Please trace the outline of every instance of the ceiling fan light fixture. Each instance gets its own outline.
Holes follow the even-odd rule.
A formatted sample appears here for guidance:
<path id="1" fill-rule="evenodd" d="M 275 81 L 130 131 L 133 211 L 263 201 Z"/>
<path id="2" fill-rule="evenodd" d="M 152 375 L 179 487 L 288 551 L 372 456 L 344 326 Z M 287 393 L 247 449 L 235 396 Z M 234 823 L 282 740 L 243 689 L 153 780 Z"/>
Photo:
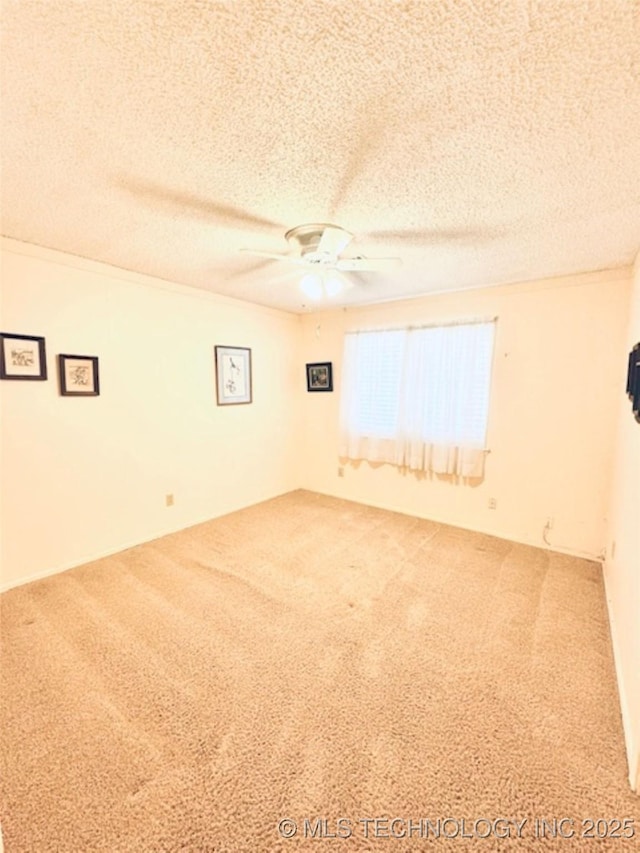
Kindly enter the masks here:
<path id="1" fill-rule="evenodd" d="M 332 297 L 338 294 L 344 289 L 344 285 L 342 279 L 336 275 L 329 275 L 324 281 L 324 289 L 328 297 Z"/>
<path id="2" fill-rule="evenodd" d="M 318 300 L 322 299 L 323 293 L 323 283 L 319 274 L 313 273 L 309 273 L 302 278 L 300 282 L 300 287 L 303 293 L 312 300 Z"/>
<path id="3" fill-rule="evenodd" d="M 300 282 L 300 287 L 303 293 L 309 298 L 315 301 L 319 301 L 324 297 L 331 298 L 336 296 L 345 289 L 345 284 L 341 276 L 334 274 L 312 273 L 305 274 Z"/>

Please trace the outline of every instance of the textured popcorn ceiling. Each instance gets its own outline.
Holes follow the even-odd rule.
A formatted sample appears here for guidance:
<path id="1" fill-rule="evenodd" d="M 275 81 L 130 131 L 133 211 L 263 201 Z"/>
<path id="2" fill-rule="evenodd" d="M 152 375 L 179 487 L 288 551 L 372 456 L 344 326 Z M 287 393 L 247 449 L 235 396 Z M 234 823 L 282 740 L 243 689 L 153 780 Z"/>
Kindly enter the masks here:
<path id="1" fill-rule="evenodd" d="M 288 252 L 283 232 L 294 225 L 316 221 L 337 223 L 357 235 L 344 255 L 400 256 L 405 263 L 399 272 L 350 277 L 354 284 L 338 301 L 358 303 L 630 264 L 640 246 L 640 5 L 634 0 L 423 0 L 419 2 L 248 0 L 215 3 L 204 0 L 2 0 L 2 232 L 8 236 L 181 283 L 295 311 L 303 310 L 299 268 L 239 253 L 241 247 Z"/>

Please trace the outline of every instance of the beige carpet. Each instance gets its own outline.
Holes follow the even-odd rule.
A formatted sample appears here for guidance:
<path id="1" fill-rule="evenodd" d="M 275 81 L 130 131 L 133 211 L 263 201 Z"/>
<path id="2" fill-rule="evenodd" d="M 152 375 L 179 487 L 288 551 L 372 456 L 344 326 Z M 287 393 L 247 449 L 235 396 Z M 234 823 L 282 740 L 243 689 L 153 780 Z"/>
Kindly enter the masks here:
<path id="1" fill-rule="evenodd" d="M 409 517 L 304 492 L 297 492 L 6 593 L 2 598 L 3 756 L 3 823 L 6 853 L 49 851 L 132 851 L 415 850 L 637 850 L 640 836 L 640 800 L 629 791 L 600 568 L 596 564 Z M 577 840 L 600 817 L 599 833 L 628 835 L 611 820 L 635 819 L 635 840 Z M 563 820 L 562 832 L 576 837 L 539 842 L 534 819 Z M 283 839 L 277 825 L 285 817 L 297 823 L 296 836 Z M 501 818 L 527 824 L 486 823 Z"/>

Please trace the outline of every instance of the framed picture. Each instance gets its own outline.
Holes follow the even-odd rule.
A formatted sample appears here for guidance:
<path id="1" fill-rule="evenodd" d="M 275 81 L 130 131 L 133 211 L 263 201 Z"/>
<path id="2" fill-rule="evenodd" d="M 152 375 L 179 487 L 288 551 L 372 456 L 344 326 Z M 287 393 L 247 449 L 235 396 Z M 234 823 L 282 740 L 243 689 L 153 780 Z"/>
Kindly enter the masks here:
<path id="1" fill-rule="evenodd" d="M 640 422 L 640 342 L 633 347 L 629 355 L 627 381 L 626 390 L 631 402 L 633 413 L 637 421 Z"/>
<path id="2" fill-rule="evenodd" d="M 217 405 L 234 405 L 252 403 L 251 352 L 250 348 L 225 346 L 215 346 Z"/>
<path id="3" fill-rule="evenodd" d="M 329 392 L 333 391 L 332 366 L 332 362 L 325 362 L 321 363 L 309 363 L 306 365 L 307 377 L 307 390 L 310 392 Z"/>
<path id="4" fill-rule="evenodd" d="M 0 379 L 17 380 L 47 380 L 47 369 L 44 337 L 15 334 L 1 332 L 0 337 Z"/>
<path id="5" fill-rule="evenodd" d="M 640 344 L 638 344 L 630 351 L 628 359 L 628 369 L 626 387 L 626 392 L 630 400 L 633 399 L 635 372 L 635 366 L 640 350 Z"/>
<path id="6" fill-rule="evenodd" d="M 99 396 L 99 382 L 98 357 L 81 355 L 61 354 L 58 357 L 60 388 L 60 393 L 64 396 Z"/>

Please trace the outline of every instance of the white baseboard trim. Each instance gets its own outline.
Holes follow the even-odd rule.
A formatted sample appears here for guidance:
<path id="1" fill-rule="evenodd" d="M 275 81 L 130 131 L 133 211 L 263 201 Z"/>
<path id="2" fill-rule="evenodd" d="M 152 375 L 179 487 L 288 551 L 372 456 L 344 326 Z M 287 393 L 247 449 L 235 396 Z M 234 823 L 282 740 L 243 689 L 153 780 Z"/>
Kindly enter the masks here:
<path id="1" fill-rule="evenodd" d="M 631 789 L 640 795 L 640 743 L 636 743 L 636 734 L 633 729 L 632 718 L 626 691 L 617 636 L 617 624 L 613 614 L 611 600 L 608 589 L 608 566 L 606 562 L 603 566 L 603 576 L 613 655 L 625 743 L 629 772 L 628 778 Z"/>
<path id="2" fill-rule="evenodd" d="M 418 518 L 440 524 L 460 529 L 491 536 L 517 544 L 525 545 L 556 553 L 602 564 L 602 552 L 597 554 L 552 544 L 526 537 L 518 538 L 512 535 L 508 535 L 502 531 L 486 527 L 476 526 L 472 527 L 444 518 L 433 515 L 429 515 L 388 503 L 369 500 L 361 500 L 341 494 L 304 486 L 303 490 L 371 507 Z"/>
<path id="3" fill-rule="evenodd" d="M 26 577 L 14 580 L 0 586 L 0 593 L 67 571 L 73 568 L 105 558 L 137 546 L 154 540 L 163 535 L 168 535 L 176 530 L 168 530 L 163 533 L 156 535 L 151 535 L 140 540 L 120 543 L 109 548 L 98 552 L 94 552 L 79 559 L 75 559 L 67 563 L 63 563 L 43 571 L 32 574 Z"/>
<path id="4" fill-rule="evenodd" d="M 104 550 L 94 552 L 36 573 L 0 585 L 0 594 L 10 590 L 69 570 L 113 555 L 163 537 L 218 518 L 294 491 L 298 487 L 264 497 L 257 501 L 237 507 L 231 507 L 216 515 L 209 515 L 165 528 L 153 533 L 145 534 L 142 538 L 115 544 Z"/>

